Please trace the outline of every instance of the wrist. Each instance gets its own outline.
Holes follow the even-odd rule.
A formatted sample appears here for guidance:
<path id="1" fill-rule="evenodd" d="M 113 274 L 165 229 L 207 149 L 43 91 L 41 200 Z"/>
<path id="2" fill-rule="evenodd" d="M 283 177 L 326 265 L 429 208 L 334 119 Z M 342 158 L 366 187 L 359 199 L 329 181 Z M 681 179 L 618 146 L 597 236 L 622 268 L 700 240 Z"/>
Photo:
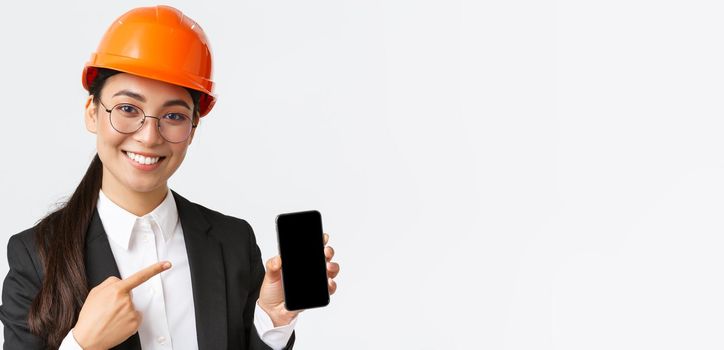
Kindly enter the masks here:
<path id="1" fill-rule="evenodd" d="M 300 311 L 291 311 L 287 310 L 283 305 L 283 303 L 275 306 L 266 305 L 259 300 L 257 300 L 259 307 L 269 316 L 272 321 L 274 327 L 284 326 L 289 324 L 297 315 Z"/>
<path id="2" fill-rule="evenodd" d="M 106 350 L 95 344 L 91 343 L 83 334 L 82 332 L 78 332 L 75 327 L 71 330 L 71 334 L 74 339 L 79 346 L 84 350 Z"/>

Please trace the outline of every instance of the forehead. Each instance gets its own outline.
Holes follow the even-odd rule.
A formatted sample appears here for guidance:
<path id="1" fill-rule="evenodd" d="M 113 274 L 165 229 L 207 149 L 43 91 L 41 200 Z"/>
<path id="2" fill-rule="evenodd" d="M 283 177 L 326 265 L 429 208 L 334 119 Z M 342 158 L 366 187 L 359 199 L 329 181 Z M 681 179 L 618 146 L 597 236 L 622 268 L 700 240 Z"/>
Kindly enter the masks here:
<path id="1" fill-rule="evenodd" d="M 121 72 L 110 77 L 106 80 L 103 88 L 102 95 L 111 96 L 117 92 L 123 90 L 129 90 L 144 96 L 148 100 L 182 99 L 191 102 L 191 97 L 188 91 L 183 87 L 161 81 Z"/>

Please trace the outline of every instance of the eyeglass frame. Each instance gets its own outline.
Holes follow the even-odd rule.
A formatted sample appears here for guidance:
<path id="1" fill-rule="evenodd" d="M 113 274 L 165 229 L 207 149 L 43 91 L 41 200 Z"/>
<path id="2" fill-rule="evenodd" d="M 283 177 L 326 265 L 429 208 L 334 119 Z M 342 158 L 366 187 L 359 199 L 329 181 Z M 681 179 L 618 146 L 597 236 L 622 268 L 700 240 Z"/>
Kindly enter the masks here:
<path id="1" fill-rule="evenodd" d="M 197 127 L 198 123 L 194 124 L 193 122 L 193 118 L 189 117 L 192 123 L 191 125 L 191 129 L 185 139 L 181 141 L 175 141 L 177 142 L 170 141 L 166 138 L 161 130 L 161 120 L 159 117 L 155 116 L 146 115 L 143 109 L 131 103 L 122 102 L 116 104 L 109 110 L 104 103 L 98 98 L 98 102 L 103 106 L 104 110 L 108 113 L 109 117 L 109 122 L 112 128 L 116 131 L 123 134 L 133 134 L 139 131 L 143 126 L 145 122 L 146 118 L 152 118 L 157 119 L 157 127 L 159 134 L 167 142 L 176 144 L 181 143 L 187 141 L 193 131 L 193 129 Z M 120 131 L 114 127 L 111 117 L 112 112 L 118 105 L 129 105 L 134 107 L 141 111 L 144 116 L 141 122 L 139 128 L 131 132 L 124 132 Z"/>

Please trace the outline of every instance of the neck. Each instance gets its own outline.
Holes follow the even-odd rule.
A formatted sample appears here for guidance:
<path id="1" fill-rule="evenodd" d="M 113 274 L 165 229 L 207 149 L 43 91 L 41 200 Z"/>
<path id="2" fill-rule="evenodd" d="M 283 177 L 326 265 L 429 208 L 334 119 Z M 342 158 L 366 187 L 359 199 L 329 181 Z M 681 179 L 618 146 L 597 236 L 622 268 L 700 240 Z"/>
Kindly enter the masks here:
<path id="1" fill-rule="evenodd" d="M 104 169 L 104 172 L 101 189 L 105 195 L 120 207 L 133 214 L 139 217 L 143 216 L 149 213 L 163 201 L 168 192 L 168 188 L 166 183 L 148 192 L 139 192 L 121 185 L 113 176 Z"/>

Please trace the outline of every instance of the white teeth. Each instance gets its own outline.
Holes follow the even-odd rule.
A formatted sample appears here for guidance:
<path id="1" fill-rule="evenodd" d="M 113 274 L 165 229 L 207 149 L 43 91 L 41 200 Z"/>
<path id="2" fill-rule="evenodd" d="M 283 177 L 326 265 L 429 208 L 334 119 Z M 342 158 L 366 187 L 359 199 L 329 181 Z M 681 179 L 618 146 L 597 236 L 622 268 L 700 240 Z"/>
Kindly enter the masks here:
<path id="1" fill-rule="evenodd" d="M 150 164 L 154 164 L 158 162 L 160 158 L 161 157 L 147 157 L 130 152 L 126 151 L 126 155 L 130 158 L 138 163 L 147 165 Z"/>

